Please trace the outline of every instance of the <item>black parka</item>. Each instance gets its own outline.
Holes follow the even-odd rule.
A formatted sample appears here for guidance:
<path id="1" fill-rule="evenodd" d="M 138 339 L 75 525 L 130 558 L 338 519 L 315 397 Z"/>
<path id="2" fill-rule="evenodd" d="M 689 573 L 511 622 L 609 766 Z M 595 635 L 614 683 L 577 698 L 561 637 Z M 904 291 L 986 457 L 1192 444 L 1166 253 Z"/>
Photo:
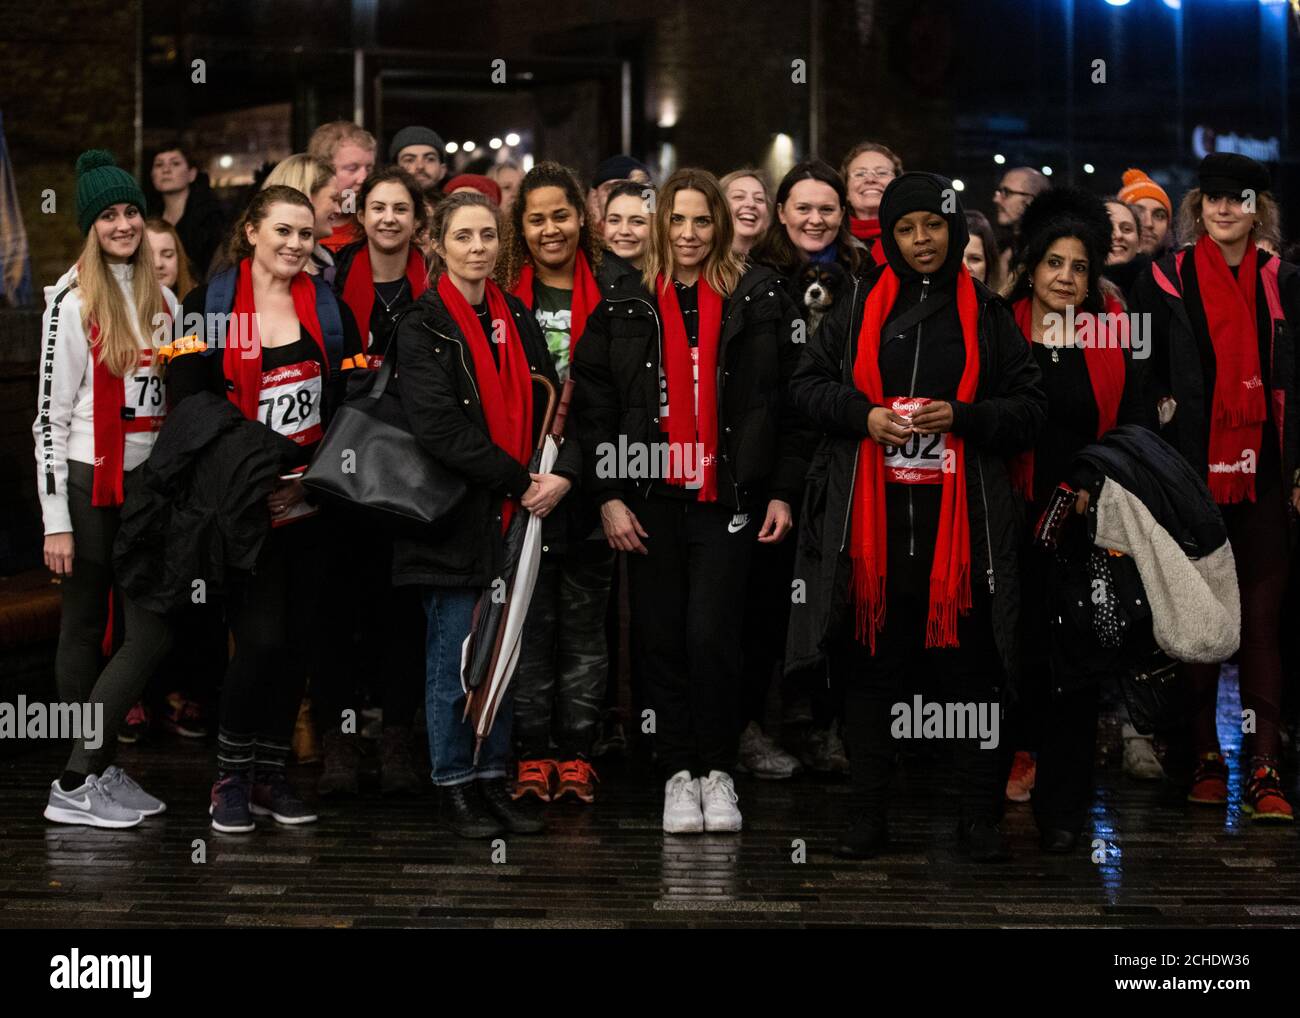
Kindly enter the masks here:
<path id="1" fill-rule="evenodd" d="M 769 499 L 797 503 L 814 435 L 788 399 L 787 385 L 798 361 L 803 332 L 798 313 L 767 267 L 750 266 L 725 304 L 718 352 L 719 465 L 717 502 L 739 512 L 763 511 Z M 574 400 L 588 468 L 585 479 L 597 504 L 628 497 L 634 488 L 644 494 L 658 481 L 614 476 L 598 467 L 621 442 L 652 448 L 667 439 L 659 424 L 662 319 L 657 299 L 646 290 L 638 275 L 624 273 L 602 283 L 602 302 L 591 316 L 573 359 Z"/>
<path id="2" fill-rule="evenodd" d="M 866 419 L 873 405 L 853 382 L 853 368 L 866 298 L 882 273 L 878 269 L 865 280 L 855 281 L 851 292 L 841 297 L 808 345 L 790 386 L 794 404 L 825 433 L 812 458 L 798 538 L 795 578 L 803 581 L 803 601 L 792 605 L 785 660 L 786 674 L 826 665 L 828 646 L 852 625 L 850 538 L 849 520 L 860 441 L 870 440 Z M 1047 411 L 1039 371 L 1006 303 L 976 282 L 980 368 L 975 400 L 968 404 L 954 403 L 953 433 L 964 437 L 968 511 L 970 524 L 972 586 L 983 584 L 990 595 L 995 640 L 1008 682 L 1014 682 L 1019 668 L 1018 632 L 1019 600 L 1018 552 L 1025 508 L 1010 486 L 1006 459 L 1031 447 Z"/>
<path id="3" fill-rule="evenodd" d="M 470 487 L 461 505 L 425 534 L 394 537 L 393 584 L 483 588 L 502 573 L 501 501 L 506 497 L 522 497 L 532 481 L 528 470 L 491 440 L 483 410 L 468 344 L 433 286 L 403 314 L 394 338 L 397 350 L 396 385 L 411 431 L 428 454 L 465 477 Z M 534 315 L 512 294 L 504 294 L 523 345 L 531 372 L 543 375 L 558 387 L 558 378 Z M 581 450 L 572 417 L 553 472 L 577 484 L 581 471 Z M 535 386 L 533 439 L 540 433 L 545 404 Z M 556 510 L 544 520 L 543 541 L 548 544 L 554 527 L 563 521 Z"/>

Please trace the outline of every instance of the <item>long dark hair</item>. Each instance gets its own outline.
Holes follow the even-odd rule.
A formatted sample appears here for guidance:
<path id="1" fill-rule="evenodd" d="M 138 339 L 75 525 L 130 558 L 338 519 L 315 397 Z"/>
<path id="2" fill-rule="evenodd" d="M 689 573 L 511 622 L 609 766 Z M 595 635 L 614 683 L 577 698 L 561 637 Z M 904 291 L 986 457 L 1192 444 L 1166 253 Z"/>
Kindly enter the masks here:
<path id="1" fill-rule="evenodd" d="M 395 183 L 407 190 L 413 209 L 415 226 L 413 236 L 417 235 L 428 225 L 428 211 L 423 194 L 413 177 L 399 166 L 390 166 L 367 177 L 360 190 L 356 207 L 359 213 L 364 209 L 369 196 L 377 186 L 386 183 Z"/>
<path id="2" fill-rule="evenodd" d="M 813 180 L 826 184 L 835 190 L 842 212 L 840 228 L 834 241 L 837 245 L 837 260 L 852 274 L 858 274 L 861 263 L 861 247 L 850 231 L 847 190 L 843 180 L 833 167 L 821 159 L 816 158 L 797 164 L 783 178 L 775 194 L 773 219 L 767 231 L 751 253 L 751 260 L 770 266 L 780 274 L 789 277 L 797 271 L 805 258 L 790 240 L 785 225 L 780 222 L 778 209 L 785 204 L 793 187 L 802 180 Z"/>
<path id="3" fill-rule="evenodd" d="M 1052 187 L 1038 195 L 1026 210 L 1021 222 L 1021 248 L 1016 265 L 1016 278 L 1007 298 L 1012 303 L 1032 295 L 1032 275 L 1054 242 L 1063 237 L 1074 237 L 1082 243 L 1088 256 L 1088 291 L 1080 307 L 1084 312 L 1099 313 L 1105 309 L 1101 280 L 1109 247 L 1111 228 L 1109 216 L 1101 199 L 1082 189 L 1070 186 Z"/>
<path id="4" fill-rule="evenodd" d="M 578 248 L 584 254 L 594 274 L 598 266 L 602 248 L 595 231 L 595 224 L 587 215 L 586 201 L 576 175 L 567 167 L 554 161 L 543 161 L 536 164 L 522 179 L 518 193 L 510 210 L 508 224 L 496 270 L 496 279 L 503 289 L 511 290 L 516 284 L 524 266 L 533 260 L 524 239 L 523 219 L 528 193 L 543 187 L 556 187 L 563 191 L 566 201 L 574 208 L 576 216 L 586 220 L 578 235 Z"/>

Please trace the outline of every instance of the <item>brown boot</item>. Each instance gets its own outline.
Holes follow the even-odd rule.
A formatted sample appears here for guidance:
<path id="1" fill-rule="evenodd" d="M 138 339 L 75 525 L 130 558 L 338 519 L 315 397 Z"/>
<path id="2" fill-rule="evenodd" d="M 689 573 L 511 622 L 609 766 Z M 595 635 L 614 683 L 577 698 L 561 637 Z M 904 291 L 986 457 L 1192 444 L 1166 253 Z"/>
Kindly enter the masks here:
<path id="1" fill-rule="evenodd" d="M 419 782 L 413 770 L 410 744 L 411 732 L 408 727 L 383 727 L 380 746 L 381 790 L 384 795 L 408 794 L 417 790 Z"/>

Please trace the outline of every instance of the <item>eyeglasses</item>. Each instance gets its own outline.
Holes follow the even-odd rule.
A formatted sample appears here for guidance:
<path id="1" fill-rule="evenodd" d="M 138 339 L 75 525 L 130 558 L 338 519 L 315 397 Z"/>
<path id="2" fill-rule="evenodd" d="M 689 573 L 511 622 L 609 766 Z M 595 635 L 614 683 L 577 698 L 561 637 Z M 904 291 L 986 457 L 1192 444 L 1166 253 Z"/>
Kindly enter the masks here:
<path id="1" fill-rule="evenodd" d="M 888 180 L 892 179 L 897 175 L 895 171 L 891 169 L 880 169 L 874 170 L 858 169 L 851 172 L 850 179 L 854 181 L 860 181 L 868 179 L 883 180 Z"/>
<path id="2" fill-rule="evenodd" d="M 1005 199 L 1011 196 L 1019 196 L 1029 198 L 1033 198 L 1034 194 L 1031 192 L 1020 191 L 1001 186 L 998 186 L 993 192 L 995 196 Z"/>

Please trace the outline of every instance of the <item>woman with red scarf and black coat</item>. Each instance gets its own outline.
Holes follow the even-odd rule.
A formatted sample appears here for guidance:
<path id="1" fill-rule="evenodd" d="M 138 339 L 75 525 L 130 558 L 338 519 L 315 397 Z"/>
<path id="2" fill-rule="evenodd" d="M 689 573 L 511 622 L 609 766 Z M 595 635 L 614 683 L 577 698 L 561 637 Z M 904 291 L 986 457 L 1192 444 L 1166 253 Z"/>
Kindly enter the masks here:
<path id="1" fill-rule="evenodd" d="M 730 211 L 718 183 L 706 170 L 681 169 L 660 188 L 643 277 L 624 276 L 606 292 L 576 351 L 574 403 L 588 465 L 584 479 L 598 503 L 608 545 L 627 552 L 633 657 L 642 670 L 658 759 L 666 778 L 663 819 L 665 833 L 740 831 L 742 824 L 732 777 L 738 743 L 737 700 L 741 663 L 741 628 L 749 566 L 756 543 L 779 543 L 791 530 L 791 503 L 801 488 L 811 434 L 789 402 L 786 387 L 799 355 L 795 311 L 769 268 L 744 265 L 732 250 Z"/>
<path id="2" fill-rule="evenodd" d="M 368 531 L 363 541 L 355 540 L 355 521 L 340 515 L 329 519 L 338 553 L 330 558 L 328 586 L 350 594 L 329 601 L 320 665 L 314 672 L 311 693 L 313 718 L 321 735 L 323 766 L 316 790 L 323 796 L 355 794 L 359 788 L 359 737 L 344 712 L 356 719 L 358 676 L 367 676 L 383 713 L 380 753 L 380 787 L 385 794 L 410 793 L 418 787 L 411 760 L 411 732 L 422 689 L 424 615 L 418 598 L 409 591 L 394 589 L 391 582 L 391 536 Z M 391 167 L 367 177 L 358 195 L 357 218 L 364 238 L 335 252 L 334 292 L 358 324 L 366 366 L 373 369 L 381 365 L 402 314 L 427 288 L 428 267 L 413 237 L 427 226 L 424 198 L 414 179 L 399 167 Z M 354 609 L 357 603 L 370 606 L 360 617 Z"/>
<path id="3" fill-rule="evenodd" d="M 341 399 L 346 373 L 363 363 L 358 332 L 347 307 L 339 305 L 323 281 L 305 271 L 314 245 L 315 212 L 309 199 L 294 187 L 272 186 L 255 194 L 237 225 L 231 242 L 232 267 L 184 297 L 181 319 L 185 331 L 201 320 L 204 332 L 173 343 L 167 370 L 168 397 L 175 402 L 204 390 L 226 396 L 251 420 L 258 420 L 300 448 L 301 462 L 268 496 L 270 533 L 246 582 L 227 597 L 227 615 L 236 643 L 222 690 L 217 748 L 217 779 L 212 787 L 210 811 L 213 829 L 227 834 L 254 830 L 254 815 L 270 816 L 282 824 L 304 824 L 318 819 L 285 778 L 285 766 L 310 664 L 310 649 L 319 636 L 322 577 L 329 552 L 328 537 L 299 480 L 323 436 L 331 407 Z"/>
<path id="4" fill-rule="evenodd" d="M 888 843 L 887 794 L 898 742 L 922 731 L 913 696 L 973 705 L 987 737 L 958 739 L 955 756 L 960 778 L 959 842 L 979 862 L 1008 856 L 1000 827 L 1003 773 L 994 733 L 1007 687 L 1017 677 L 1019 590 L 1017 554 L 1024 511 L 1011 486 L 1005 460 L 1032 447 L 1046 413 L 1038 369 L 1005 304 L 972 278 L 962 263 L 967 234 L 965 215 L 949 179 L 913 171 L 891 181 L 881 203 L 882 242 L 888 262 L 841 300 L 808 346 L 790 388 L 796 406 L 826 433 L 809 470 L 795 575 L 806 583 L 806 600 L 792 607 L 786 670 L 822 665 L 844 689 L 848 746 L 862 813 L 834 851 L 845 858 L 871 858 Z"/>
<path id="5" fill-rule="evenodd" d="M 1105 205 L 1094 194 L 1064 186 L 1041 194 L 1027 210 L 1021 224 L 1022 252 L 1017 278 L 1009 296 L 1013 315 L 1042 375 L 1041 387 L 1047 399 L 1047 419 L 1032 449 L 1011 461 L 1012 485 L 1028 504 L 1022 564 L 1022 689 L 1005 742 L 1006 751 L 1038 749 L 1033 801 L 1044 851 L 1066 853 L 1076 845 L 1090 806 L 1101 679 L 1114 675 L 1118 654 L 1105 652 L 1089 632 L 1075 631 L 1068 611 L 1061 610 L 1061 577 L 1086 574 L 1091 545 L 1082 526 L 1066 528 L 1056 556 L 1031 546 L 1029 538 L 1060 483 L 1070 486 L 1077 511 L 1085 511 L 1096 479 L 1074 465 L 1076 454 L 1120 424 L 1155 426 L 1154 404 L 1145 399 L 1143 368 L 1150 353 L 1149 342 L 1133 348 L 1122 305 L 1101 289 L 1111 229 Z"/>
<path id="6" fill-rule="evenodd" d="M 514 513 L 528 511 L 544 519 L 543 530 L 581 472 L 581 447 L 568 430 L 552 473 L 530 474 L 528 466 L 544 412 L 544 401 L 535 397 L 530 375 L 540 373 L 556 384 L 558 379 L 539 326 L 524 304 L 491 280 L 501 246 L 501 211 L 475 190 L 446 196 L 435 209 L 429 239 L 435 256 L 431 286 L 400 321 L 395 338 L 398 361 L 396 381 L 410 429 L 428 455 L 464 477 L 469 488 L 463 502 L 425 533 L 394 538 L 393 583 L 418 588 L 426 614 L 425 701 L 433 784 L 439 788 L 444 824 L 461 837 L 478 838 L 541 832 L 544 823 L 511 797 L 507 776 L 512 730 L 514 686 L 476 754 L 474 727 L 464 718 L 465 698 L 461 684 L 461 652 L 480 593 L 503 574 L 505 531 Z"/>
<path id="7" fill-rule="evenodd" d="M 1297 392 L 1296 322 L 1300 320 L 1300 270 L 1256 247 L 1257 236 L 1278 221 L 1266 167 L 1246 156 L 1213 152 L 1199 166 L 1199 186 L 1186 194 L 1179 212 L 1179 235 L 1192 240 L 1191 246 L 1163 255 L 1135 285 L 1131 310 L 1151 315 L 1153 343 L 1151 388 L 1161 423 L 1161 435 L 1206 476 L 1212 495 L 1222 510 L 1237 567 L 1242 619 L 1239 676 L 1242 706 L 1255 717 L 1248 773 L 1242 787 L 1243 810 L 1255 820 L 1289 822 L 1294 818 L 1279 776 L 1282 675 L 1279 631 L 1295 511 L 1300 508 L 1300 420 L 1295 412 Z M 1188 801 L 1215 805 L 1226 803 L 1228 770 L 1219 747 L 1216 718 L 1219 665 L 1184 665 L 1197 701 L 1193 735 L 1197 759 Z"/>

